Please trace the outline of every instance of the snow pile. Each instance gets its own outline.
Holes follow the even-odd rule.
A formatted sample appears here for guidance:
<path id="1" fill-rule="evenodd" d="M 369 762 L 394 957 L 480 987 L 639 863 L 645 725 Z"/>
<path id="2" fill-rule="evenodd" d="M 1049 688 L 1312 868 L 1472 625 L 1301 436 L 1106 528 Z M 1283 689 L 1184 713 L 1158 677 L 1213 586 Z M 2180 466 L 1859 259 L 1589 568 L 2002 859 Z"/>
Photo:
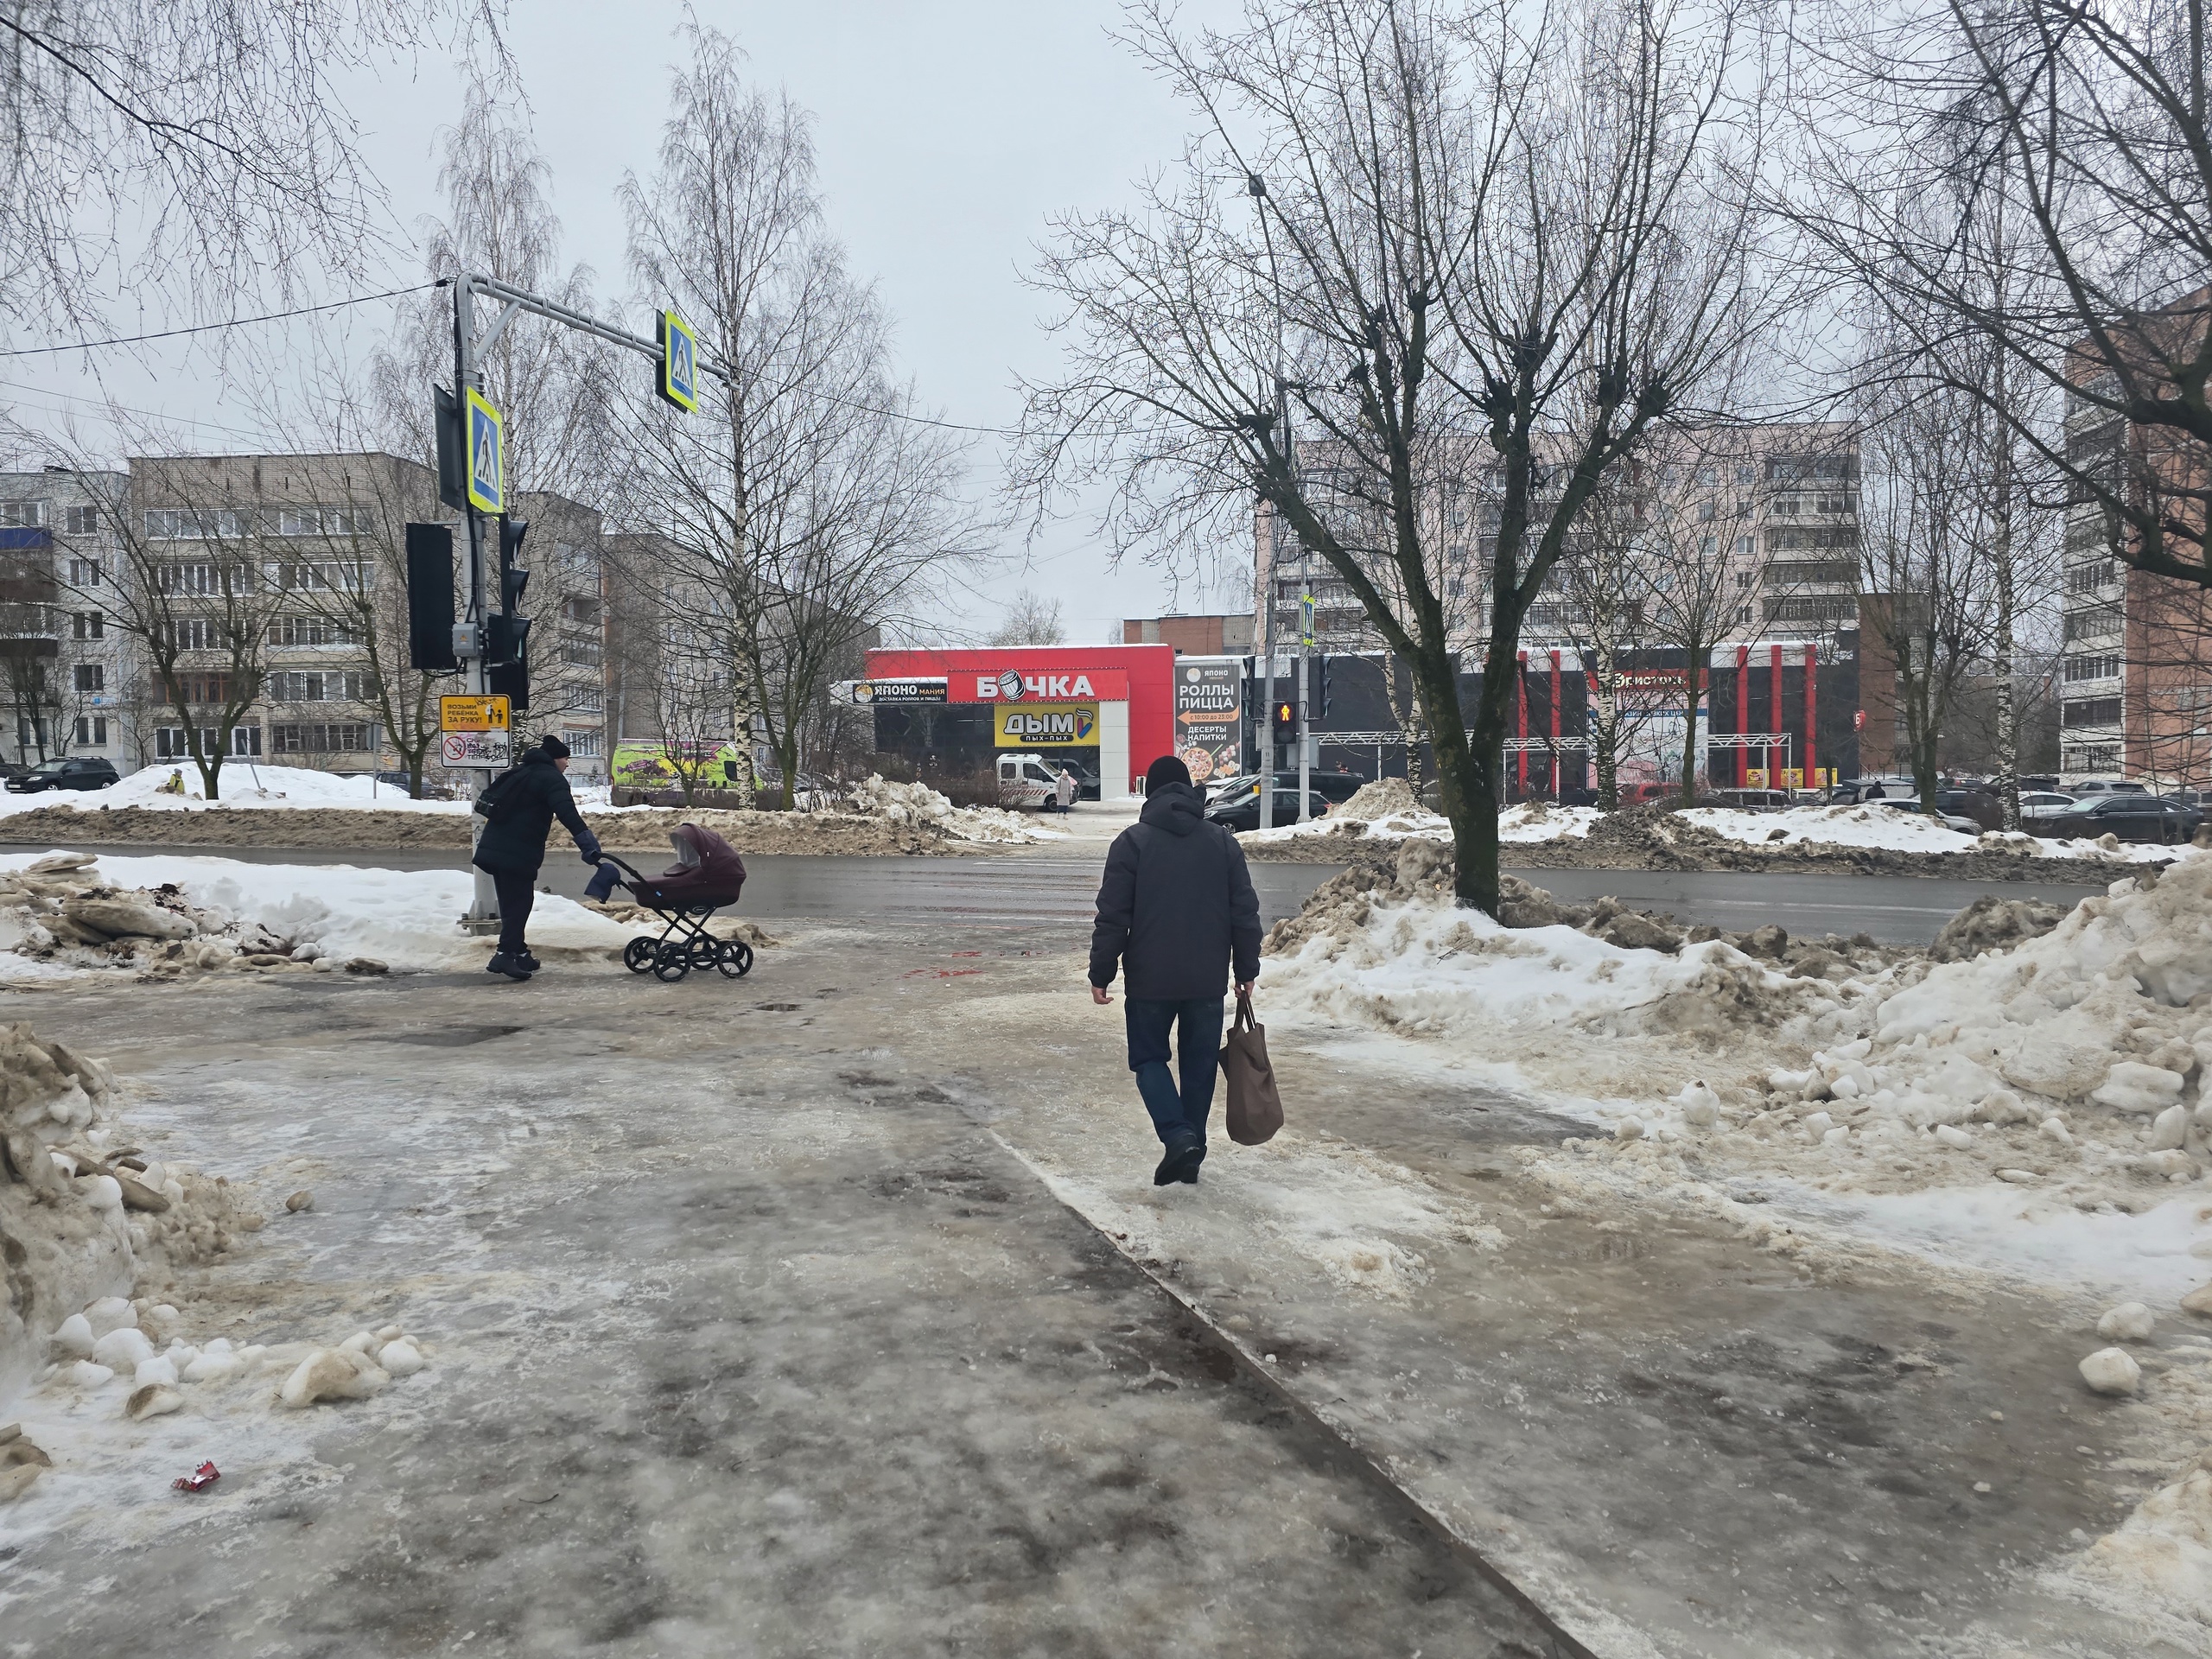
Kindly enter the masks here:
<path id="1" fill-rule="evenodd" d="M 1935 816 L 1877 804 L 1799 807 L 1764 813 L 1719 807 L 1690 808 L 1675 814 L 1680 820 L 1733 842 L 1777 851 L 1804 851 L 1831 848 L 1853 848 L 1935 855 L 1985 852 L 2009 853 L 2025 857 L 2087 859 L 2123 863 L 2170 861 L 2184 849 L 2146 844 L 2038 838 L 2024 833 L 1969 835 L 1951 830 Z"/>
<path id="2" fill-rule="evenodd" d="M 1510 927 L 1456 903 L 1451 890 L 1452 851 L 1431 843 L 1408 841 L 1392 863 L 1369 860 L 1321 885 L 1298 916 L 1277 925 L 1267 942 L 1268 985 L 1295 1010 L 1330 1020 L 1401 1033 L 1445 1035 L 1535 1027 L 1599 1032 L 1718 1029 L 1745 1024 L 1779 1025 L 1833 1005 L 1808 979 L 1786 978 L 1715 936 L 1694 942 L 1617 906 L 1597 924 L 1607 931 L 1596 937 L 1539 912 L 1537 925 Z M 1504 909 L 1549 905 L 1542 896 L 1515 882 Z"/>
<path id="3" fill-rule="evenodd" d="M 2117 1530 L 2095 1541 L 2078 1570 L 2084 1576 L 2138 1596 L 2147 1590 L 2181 1607 L 2202 1624 L 2212 1624 L 2212 1450 L 2200 1455 L 2181 1477 L 2146 1497 Z"/>
<path id="4" fill-rule="evenodd" d="M 1541 801 L 1529 801 L 1510 807 L 1499 815 L 1498 826 L 1500 842 L 1521 844 L 1586 838 L 1593 826 L 1605 815 L 1593 807 L 1560 807 Z"/>
<path id="5" fill-rule="evenodd" d="M 101 880 L 116 889 L 129 889 L 192 920 L 194 936 L 162 942 L 144 938 L 119 939 L 104 947 L 50 948 L 31 971 L 98 966 L 128 967 L 166 976 L 197 969 L 435 972 L 480 969 L 491 942 L 463 935 L 456 925 L 474 899 L 474 877 L 464 870 L 399 871 L 340 866 L 303 866 L 249 863 L 216 857 L 165 855 L 105 860 Z M 531 944 L 541 958 L 555 960 L 622 949 L 631 934 L 613 921 L 563 897 L 540 893 L 530 920 Z M 18 862 L 0 859 L 0 893 Z M 39 949 L 28 937 L 21 949 Z"/>
<path id="6" fill-rule="evenodd" d="M 1321 818 L 1243 835 L 1246 842 L 1295 842 L 1319 836 L 1337 840 L 1452 842 L 1452 828 L 1447 817 L 1422 807 L 1404 779 L 1392 778 L 1368 784 Z M 1520 804 L 1499 814 L 1498 827 L 1502 842 L 1525 844 L 1585 838 L 1603 815 L 1592 808 L 1561 808 L 1540 801 Z"/>
<path id="7" fill-rule="evenodd" d="M 1425 812 L 1408 781 L 1402 778 L 1384 778 L 1362 785 L 1350 798 L 1335 807 L 1329 816 L 1340 820 L 1370 823 L 1414 814 L 1433 817 Z"/>
<path id="8" fill-rule="evenodd" d="M 115 1083 L 109 1067 L 58 1042 L 38 1040 L 29 1025 L 0 1026 L 0 1395 L 22 1384 L 44 1354 L 47 1341 L 70 1325 L 72 1311 L 129 1293 L 142 1270 L 154 1264 L 201 1265 L 228 1249 L 233 1233 L 258 1228 L 262 1219 L 242 1207 L 226 1180 L 204 1177 L 187 1164 L 155 1160 L 131 1145 L 115 1118 Z M 103 1332 L 86 1330 L 81 1358 L 94 1363 Z M 109 1351 L 137 1362 L 152 1357 L 120 1340 Z"/>
<path id="9" fill-rule="evenodd" d="M 2212 1042 L 2212 860 L 2192 859 L 2116 883 L 2111 895 L 2087 899 L 2054 928 L 2012 950 L 1940 965 L 1878 1002 L 1868 1033 L 1813 1057 L 1809 1069 L 1773 1072 L 1767 1086 L 1785 1111 L 1830 1117 L 1835 1153 L 1873 1154 L 1916 1135 L 1935 1137 L 1970 1172 L 2023 1185 L 2077 1176 L 2193 1180 L 2208 1158 L 2212 1104 L 2200 1095 Z"/>
<path id="10" fill-rule="evenodd" d="M 1023 842 L 1058 838 L 1059 832 L 1040 829 L 1014 812 L 1001 808 L 956 807 L 948 797 L 922 783 L 903 784 L 873 774 L 855 787 L 844 810 L 899 826 L 937 830 L 952 838 L 979 842 Z"/>
<path id="11" fill-rule="evenodd" d="M 205 801 L 199 771 L 193 766 L 161 765 L 137 771 L 105 790 L 89 791 L 0 792 L 0 817 L 47 808 L 71 807 L 81 811 L 129 807 L 176 810 L 204 810 L 212 807 L 251 809 L 340 808 L 467 816 L 471 805 L 465 800 L 415 800 L 404 790 L 365 776 L 343 777 L 308 768 L 234 762 L 226 762 L 219 774 L 218 802 Z"/>

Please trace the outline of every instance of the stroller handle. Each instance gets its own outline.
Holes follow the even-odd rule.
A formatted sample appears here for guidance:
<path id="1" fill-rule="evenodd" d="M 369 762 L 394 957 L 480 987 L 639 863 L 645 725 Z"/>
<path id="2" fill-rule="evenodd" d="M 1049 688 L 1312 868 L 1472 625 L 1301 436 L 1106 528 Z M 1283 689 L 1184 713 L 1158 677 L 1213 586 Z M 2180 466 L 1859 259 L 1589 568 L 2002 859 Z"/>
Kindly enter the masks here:
<path id="1" fill-rule="evenodd" d="M 601 857 L 606 861 L 613 862 L 632 880 L 642 880 L 646 879 L 642 874 L 620 857 L 602 849 Z"/>

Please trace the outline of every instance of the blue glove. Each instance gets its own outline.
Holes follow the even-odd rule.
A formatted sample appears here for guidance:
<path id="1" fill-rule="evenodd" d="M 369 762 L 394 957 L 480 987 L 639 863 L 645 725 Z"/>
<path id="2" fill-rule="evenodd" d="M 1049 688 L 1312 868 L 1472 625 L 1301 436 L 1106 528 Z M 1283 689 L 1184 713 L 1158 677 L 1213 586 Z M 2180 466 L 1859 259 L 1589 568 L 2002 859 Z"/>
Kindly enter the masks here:
<path id="1" fill-rule="evenodd" d="M 602 850 L 596 838 L 588 833 L 577 843 L 583 862 L 595 866 L 602 861 Z"/>
<path id="2" fill-rule="evenodd" d="M 610 861 L 599 863 L 597 871 L 586 889 L 586 898 L 595 902 L 605 902 L 622 879 L 619 867 Z"/>

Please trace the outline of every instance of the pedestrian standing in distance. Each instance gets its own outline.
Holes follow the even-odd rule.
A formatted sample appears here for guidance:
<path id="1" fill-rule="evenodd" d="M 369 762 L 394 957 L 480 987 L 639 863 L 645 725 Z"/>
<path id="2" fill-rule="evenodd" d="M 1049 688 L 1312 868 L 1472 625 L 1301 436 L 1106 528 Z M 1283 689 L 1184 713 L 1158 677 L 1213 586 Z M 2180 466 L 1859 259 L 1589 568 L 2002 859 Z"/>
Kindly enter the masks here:
<path id="1" fill-rule="evenodd" d="M 1147 767 L 1146 800 L 1137 823 L 1118 835 L 1109 850 L 1097 899 L 1089 974 L 1093 1002 L 1105 1006 L 1118 969 L 1125 982 L 1124 1009 L 1129 1068 L 1165 1150 L 1154 1183 L 1195 1182 L 1206 1150 L 1205 1134 L 1219 1061 L 1227 982 L 1232 969 L 1239 996 L 1249 995 L 1258 973 L 1262 930 L 1257 900 L 1242 849 L 1230 830 L 1205 819 L 1205 801 L 1180 759 L 1166 754 Z M 1170 1072 L 1171 1033 L 1180 1078 Z"/>
<path id="2" fill-rule="evenodd" d="M 526 946 L 525 931 L 551 825 L 556 817 L 573 837 L 585 863 L 597 866 L 602 855 L 598 841 L 580 816 L 565 776 L 571 752 L 559 738 L 548 734 L 516 765 L 494 780 L 474 806 L 487 820 L 472 861 L 493 877 L 502 922 L 499 947 L 486 966 L 487 972 L 524 982 L 542 967 Z"/>
<path id="3" fill-rule="evenodd" d="M 1077 793 L 1077 782 L 1071 770 L 1063 766 L 1058 771 L 1055 791 L 1058 810 L 1063 815 L 1070 814 Z"/>

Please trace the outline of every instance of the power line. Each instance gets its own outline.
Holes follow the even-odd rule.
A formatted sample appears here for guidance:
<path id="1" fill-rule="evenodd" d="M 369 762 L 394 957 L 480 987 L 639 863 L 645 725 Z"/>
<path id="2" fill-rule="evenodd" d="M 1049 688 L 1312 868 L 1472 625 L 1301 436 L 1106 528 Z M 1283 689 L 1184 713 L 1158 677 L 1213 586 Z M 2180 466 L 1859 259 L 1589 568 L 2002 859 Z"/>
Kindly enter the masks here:
<path id="1" fill-rule="evenodd" d="M 0 358 L 14 358 L 155 341 L 293 318 L 424 292 L 448 285 L 439 281 L 259 316 L 237 319 L 137 335 L 0 352 Z"/>

